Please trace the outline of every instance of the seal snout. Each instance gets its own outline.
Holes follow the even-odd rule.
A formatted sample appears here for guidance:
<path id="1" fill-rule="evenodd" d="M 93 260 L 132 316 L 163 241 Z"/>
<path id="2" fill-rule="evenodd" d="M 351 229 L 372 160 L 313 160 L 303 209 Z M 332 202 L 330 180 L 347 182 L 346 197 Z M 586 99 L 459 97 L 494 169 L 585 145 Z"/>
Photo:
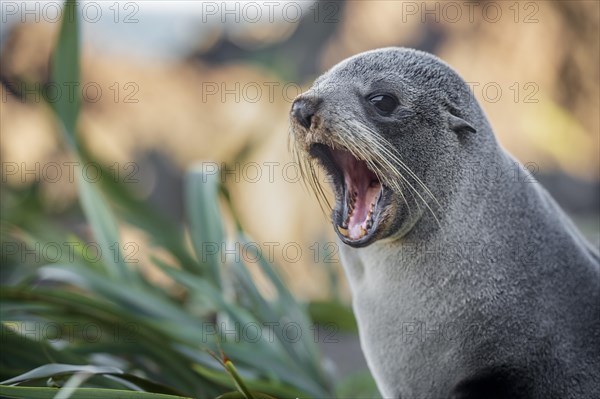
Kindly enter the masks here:
<path id="1" fill-rule="evenodd" d="M 309 129 L 311 125 L 313 117 L 317 109 L 317 100 L 310 98 L 301 96 L 296 99 L 292 105 L 291 113 L 293 118 L 302 126 L 307 129 Z"/>

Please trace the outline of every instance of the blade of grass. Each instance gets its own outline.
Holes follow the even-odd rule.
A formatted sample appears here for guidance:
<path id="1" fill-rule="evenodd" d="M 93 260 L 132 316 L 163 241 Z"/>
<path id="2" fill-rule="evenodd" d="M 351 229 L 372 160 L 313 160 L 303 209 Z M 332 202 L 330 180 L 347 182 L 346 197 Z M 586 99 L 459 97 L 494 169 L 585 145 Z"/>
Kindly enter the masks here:
<path id="1" fill-rule="evenodd" d="M 116 303 L 130 312 L 135 312 L 139 316 L 156 318 L 161 320 L 161 322 L 186 323 L 190 321 L 189 316 L 178 306 L 165 296 L 160 296 L 153 292 L 140 287 L 130 286 L 125 282 L 115 282 L 105 276 L 87 268 L 71 264 L 63 264 L 40 267 L 38 274 L 43 280 L 67 283 L 95 293 L 99 296 Z"/>
<path id="2" fill-rule="evenodd" d="M 117 223 L 99 189 L 94 183 L 80 177 L 77 181 L 81 205 L 87 218 L 90 223 L 99 246 L 105 256 L 102 261 L 107 267 L 110 274 L 114 279 L 122 279 L 131 283 L 137 283 L 135 274 L 128 268 L 123 259 L 121 251 L 110 251 L 116 244 L 120 249 L 120 243 Z M 77 87 L 80 81 L 79 48 L 79 19 L 77 2 L 73 0 L 67 0 L 62 17 L 58 42 L 52 57 L 51 74 L 51 80 L 60 87 Z M 79 141 L 76 133 L 80 102 L 79 90 L 74 90 L 74 93 L 60 96 L 52 105 L 67 142 L 78 160 L 75 167 L 77 176 L 83 176 L 83 159 Z M 107 256 L 114 252 L 114 257 Z"/>
<path id="3" fill-rule="evenodd" d="M 80 81 L 79 48 L 79 21 L 77 11 L 77 2 L 74 0 L 67 0 L 65 3 L 57 45 L 52 56 L 51 72 L 52 80 L 58 87 L 77 87 Z M 70 146 L 76 151 L 79 145 L 75 134 L 80 104 L 79 90 L 73 90 L 75 94 L 72 96 L 68 95 L 60 97 L 52 103 L 55 112 L 64 128 L 65 138 Z"/>
<path id="4" fill-rule="evenodd" d="M 217 287 L 221 287 L 220 259 L 221 249 L 225 242 L 225 235 L 218 203 L 219 184 L 218 175 L 204 173 L 200 166 L 189 170 L 185 178 L 185 204 L 190 223 L 190 234 L 196 255 L 201 264 L 206 264 L 210 271 L 212 281 Z M 217 251 L 209 254 L 209 246 L 212 251 Z"/>
<path id="5" fill-rule="evenodd" d="M 217 397 L 216 399 L 243 399 L 247 397 L 242 393 L 238 391 L 234 392 L 232 392 L 226 393 Z M 252 391 L 251 392 L 251 393 L 255 399 L 277 399 L 272 396 L 263 393 Z"/>
<path id="6" fill-rule="evenodd" d="M 10 385 L 20 383 L 31 380 L 45 379 L 50 377 L 71 374 L 78 372 L 83 372 L 91 374 L 122 374 L 122 371 L 113 367 L 107 367 L 61 364 L 47 364 L 42 366 L 41 366 L 13 378 L 0 382 L 0 385 Z"/>
<path id="7" fill-rule="evenodd" d="M 190 397 L 177 396 L 162 394 L 132 391 L 108 389 L 84 388 L 78 388 L 73 390 L 69 398 L 72 399 L 194 399 Z M 57 394 L 60 390 L 56 388 L 28 387 L 12 386 L 0 386 L 0 396 L 4 398 L 13 399 L 54 399 Z"/>
<path id="8" fill-rule="evenodd" d="M 117 222 L 98 187 L 89 182 L 84 179 L 78 179 L 78 184 L 81 204 L 87 219 L 92 228 L 102 254 L 102 263 L 108 266 L 109 275 L 115 280 L 122 280 L 130 284 L 139 284 L 138 275 L 128 267 L 123 257 L 123 252 L 120 250 L 121 246 Z"/>
<path id="9" fill-rule="evenodd" d="M 246 383 L 248 387 L 253 393 L 260 392 L 271 395 L 278 398 L 291 398 L 312 397 L 316 398 L 323 397 L 327 397 L 327 395 L 320 395 L 311 394 L 310 391 L 304 391 L 283 383 L 274 381 L 254 380 L 245 379 Z M 209 379 L 219 383 L 231 389 L 235 389 L 235 385 L 228 375 L 219 371 L 204 369 L 197 369 L 198 373 Z"/>
<path id="10" fill-rule="evenodd" d="M 105 366 L 81 365 L 69 364 L 51 363 L 36 368 L 17 376 L 1 382 L 0 385 L 15 385 L 20 383 L 59 377 L 68 376 L 80 373 L 84 373 L 90 375 L 101 375 L 109 377 L 113 380 L 120 382 L 122 384 L 131 383 L 147 392 L 161 393 L 172 395 L 183 396 L 184 394 L 170 387 L 130 374 L 124 372 L 118 368 Z"/>
<path id="11" fill-rule="evenodd" d="M 235 366 L 231 360 L 225 357 L 223 361 L 223 365 L 233 380 L 239 392 L 242 393 L 245 399 L 254 399 L 254 397 L 235 368 Z"/>

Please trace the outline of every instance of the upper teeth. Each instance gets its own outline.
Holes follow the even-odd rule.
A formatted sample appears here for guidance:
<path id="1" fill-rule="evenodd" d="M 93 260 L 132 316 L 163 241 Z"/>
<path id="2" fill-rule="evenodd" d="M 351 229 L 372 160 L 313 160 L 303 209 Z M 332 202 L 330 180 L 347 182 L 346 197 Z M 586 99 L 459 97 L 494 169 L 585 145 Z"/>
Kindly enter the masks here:
<path id="1" fill-rule="evenodd" d="M 373 221 L 373 214 L 375 206 L 375 203 L 372 203 L 369 210 L 366 221 L 366 225 L 367 229 L 370 229 L 372 227 Z"/>

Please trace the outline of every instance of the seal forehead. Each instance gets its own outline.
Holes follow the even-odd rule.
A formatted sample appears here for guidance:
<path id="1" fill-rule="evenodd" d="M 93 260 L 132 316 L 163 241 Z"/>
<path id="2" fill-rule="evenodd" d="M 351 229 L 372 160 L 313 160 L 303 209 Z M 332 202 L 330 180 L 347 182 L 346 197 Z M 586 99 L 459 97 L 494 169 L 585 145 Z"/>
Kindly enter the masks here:
<path id="1" fill-rule="evenodd" d="M 361 53 L 347 59 L 336 65 L 318 79 L 314 84 L 324 88 L 330 85 L 357 84 L 366 84 L 389 77 L 398 82 L 410 82 L 413 86 L 425 89 L 444 90 L 450 92 L 466 85 L 456 72 L 444 62 L 430 54 L 412 49 L 391 47 Z"/>
<path id="2" fill-rule="evenodd" d="M 399 53 L 402 53 L 401 49 L 384 49 L 372 51 L 364 52 L 349 58 L 339 63 L 333 67 L 326 73 L 320 77 L 315 82 L 316 85 L 325 85 L 333 81 L 337 83 L 341 81 L 345 81 L 353 83 L 358 82 L 366 82 L 378 79 L 383 76 L 395 75 L 400 73 Z"/>

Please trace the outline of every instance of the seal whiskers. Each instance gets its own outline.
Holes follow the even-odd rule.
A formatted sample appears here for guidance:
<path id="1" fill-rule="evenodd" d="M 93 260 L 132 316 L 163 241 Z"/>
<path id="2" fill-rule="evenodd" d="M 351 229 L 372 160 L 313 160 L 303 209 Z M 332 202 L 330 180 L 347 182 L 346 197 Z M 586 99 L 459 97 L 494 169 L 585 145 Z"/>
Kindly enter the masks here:
<path id="1" fill-rule="evenodd" d="M 404 176 L 400 170 L 404 170 L 425 192 L 439 207 L 440 205 L 438 201 L 431 191 L 413 171 L 403 162 L 399 159 L 399 155 L 388 148 L 387 146 L 393 149 L 392 144 L 382 137 L 376 132 L 355 120 L 356 132 L 359 132 L 361 139 L 363 139 L 367 145 L 375 148 L 371 156 L 388 167 L 386 173 L 382 173 L 381 176 L 387 177 L 387 173 L 391 173 L 391 178 L 386 180 L 390 187 L 395 188 L 398 193 L 402 193 L 402 189 L 399 183 L 403 182 L 408 185 L 412 193 L 416 194 L 426 207 L 439 225 L 439 220 L 429 204 L 418 191 Z"/>
<path id="2" fill-rule="evenodd" d="M 387 187 L 396 192 L 400 196 L 410 212 L 410 206 L 405 196 L 403 187 L 407 187 L 414 199 L 415 195 L 431 214 L 439 225 L 439 219 L 426 197 L 430 198 L 439 207 L 438 200 L 424 182 L 405 164 L 389 142 L 383 137 L 365 125 L 356 120 L 342 120 L 336 122 L 336 131 L 329 131 L 328 144 L 331 148 L 341 147 L 347 150 L 355 157 L 366 162 L 369 167 Z M 299 166 L 302 178 L 306 186 L 310 188 L 317 198 L 323 210 L 323 203 L 330 211 L 332 207 L 319 180 L 313 158 L 305 155 L 308 149 L 301 145 L 302 141 L 296 140 L 292 153 Z M 419 191 L 417 186 L 423 190 L 425 197 Z M 314 136 L 323 136 L 314 133 L 310 133 Z M 415 184 L 411 183 L 410 179 L 414 180 Z"/>

